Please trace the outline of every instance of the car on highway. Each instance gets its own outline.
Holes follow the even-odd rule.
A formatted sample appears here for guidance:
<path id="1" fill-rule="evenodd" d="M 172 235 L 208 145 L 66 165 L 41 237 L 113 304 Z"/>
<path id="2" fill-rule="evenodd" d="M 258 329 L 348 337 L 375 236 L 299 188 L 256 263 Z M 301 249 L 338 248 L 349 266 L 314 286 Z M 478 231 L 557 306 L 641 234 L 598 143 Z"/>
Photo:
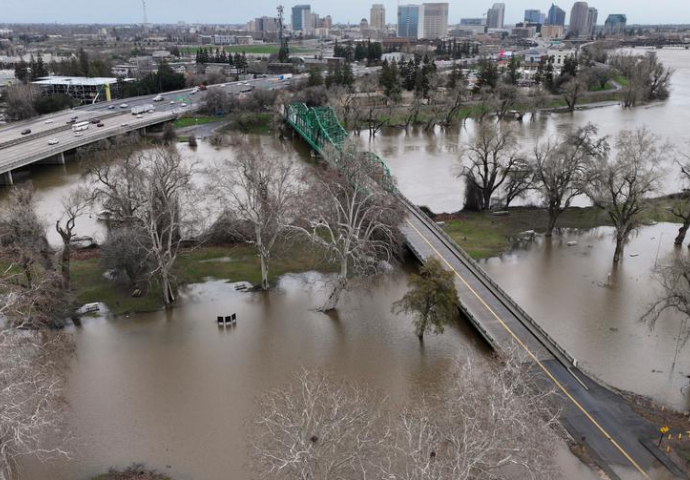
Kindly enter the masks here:
<path id="1" fill-rule="evenodd" d="M 182 103 L 181 106 L 182 107 L 187 107 L 187 104 L 186 103 Z"/>
<path id="2" fill-rule="evenodd" d="M 171 105 L 175 104 L 175 102 L 176 101 L 172 100 L 170 102 Z"/>
<path id="3" fill-rule="evenodd" d="M 76 137 L 80 137 L 84 134 L 81 132 L 75 132 L 74 136 Z"/>
<path id="4" fill-rule="evenodd" d="M 48 145 L 55 145 L 59 144 L 59 140 L 55 138 L 53 138 L 48 141 Z"/>
<path id="5" fill-rule="evenodd" d="M 121 107 L 119 108 L 124 109 L 128 108 L 128 104 L 124 103 L 119 106 Z"/>
<path id="6" fill-rule="evenodd" d="M 144 118 L 143 117 L 143 115 L 141 114 L 139 114 L 135 117 L 138 119 Z"/>
<path id="7" fill-rule="evenodd" d="M 164 100 L 164 97 L 161 95 L 157 95 L 157 96 L 153 98 L 154 103 L 155 102 L 159 102 Z"/>
<path id="8" fill-rule="evenodd" d="M 220 87 L 226 87 L 226 84 L 221 84 Z"/>
<path id="9" fill-rule="evenodd" d="M 47 124 L 49 124 L 53 123 L 53 120 L 52 119 L 49 119 L 45 120 L 46 125 Z"/>
<path id="10" fill-rule="evenodd" d="M 115 109 L 115 105 L 110 105 L 109 104 L 108 109 L 111 110 Z"/>
<path id="11" fill-rule="evenodd" d="M 121 123 L 122 128 L 123 127 L 125 127 L 129 126 L 129 123 L 128 122 L 123 122 L 125 123 Z"/>
<path id="12" fill-rule="evenodd" d="M 78 118 L 78 116 L 73 116 L 69 119 L 72 120 L 76 121 Z"/>
<path id="13" fill-rule="evenodd" d="M 95 126 L 99 127 L 99 128 L 104 126 L 105 125 L 101 122 L 100 122 Z"/>
<path id="14" fill-rule="evenodd" d="M 28 129 L 25 129 L 21 131 L 21 135 L 27 135 L 31 133 L 31 129 L 27 128 Z"/>
<path id="15" fill-rule="evenodd" d="M 66 122 L 64 123 L 68 124 L 72 124 L 76 123 L 76 120 L 75 119 L 71 119 Z"/>
<path id="16" fill-rule="evenodd" d="M 194 95 L 194 94 L 198 93 L 199 89 L 199 87 L 195 87 L 195 89 L 194 87 L 190 93 L 190 95 Z"/>
<path id="17" fill-rule="evenodd" d="M 91 119 L 90 122 L 92 124 L 96 124 L 100 123 L 101 120 L 97 118 L 93 119 Z"/>

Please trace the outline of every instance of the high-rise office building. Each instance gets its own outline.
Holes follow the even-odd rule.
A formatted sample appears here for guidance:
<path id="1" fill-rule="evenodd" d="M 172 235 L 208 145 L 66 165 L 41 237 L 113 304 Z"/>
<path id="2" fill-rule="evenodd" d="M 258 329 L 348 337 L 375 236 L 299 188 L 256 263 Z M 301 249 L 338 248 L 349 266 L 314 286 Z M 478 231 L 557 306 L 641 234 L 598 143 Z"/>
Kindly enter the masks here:
<path id="1" fill-rule="evenodd" d="M 492 8 L 489 9 L 487 13 L 487 27 L 490 29 L 500 29 L 504 27 L 505 3 L 495 3 Z"/>
<path id="2" fill-rule="evenodd" d="M 582 1 L 574 2 L 571 12 L 568 33 L 573 36 L 588 35 L 587 25 L 589 14 L 589 8 L 587 2 Z"/>
<path id="3" fill-rule="evenodd" d="M 610 14 L 607 18 L 604 25 L 604 32 L 607 34 L 619 34 L 624 32 L 627 24 L 627 19 L 626 15 L 622 14 Z"/>
<path id="4" fill-rule="evenodd" d="M 423 6 L 409 4 L 411 5 L 400 5 L 398 8 L 398 20 L 397 31 L 398 37 L 411 38 L 415 39 L 419 38 L 423 28 Z"/>
<path id="5" fill-rule="evenodd" d="M 594 35 L 597 24 L 598 18 L 598 9 L 591 7 L 588 9 L 587 28 L 587 35 Z"/>
<path id="6" fill-rule="evenodd" d="M 554 4 L 553 3 L 548 12 L 546 20 L 546 25 L 556 25 L 563 26 L 565 25 L 566 13 L 565 11 Z"/>
<path id="7" fill-rule="evenodd" d="M 370 28 L 378 30 L 385 30 L 385 9 L 384 5 L 380 4 L 375 4 L 371 6 L 370 15 L 370 19 L 369 24 Z"/>
<path id="8" fill-rule="evenodd" d="M 525 9 L 524 20 L 530 23 L 543 23 L 543 16 L 540 10 L 530 9 L 526 10 Z"/>
<path id="9" fill-rule="evenodd" d="M 310 5 L 297 5 L 292 8 L 292 31 L 299 31 L 308 32 L 310 28 L 312 21 L 311 13 L 311 9 Z"/>
<path id="10" fill-rule="evenodd" d="M 279 22 L 278 18 L 274 17 L 269 17 L 265 16 L 263 17 L 259 17 L 254 20 L 254 31 L 266 33 L 277 32 L 279 29 Z"/>
<path id="11" fill-rule="evenodd" d="M 423 22 L 419 23 L 423 25 L 423 30 L 420 34 L 418 38 L 433 39 L 445 38 L 448 34 L 448 19 L 449 3 L 425 3 L 423 6 Z"/>

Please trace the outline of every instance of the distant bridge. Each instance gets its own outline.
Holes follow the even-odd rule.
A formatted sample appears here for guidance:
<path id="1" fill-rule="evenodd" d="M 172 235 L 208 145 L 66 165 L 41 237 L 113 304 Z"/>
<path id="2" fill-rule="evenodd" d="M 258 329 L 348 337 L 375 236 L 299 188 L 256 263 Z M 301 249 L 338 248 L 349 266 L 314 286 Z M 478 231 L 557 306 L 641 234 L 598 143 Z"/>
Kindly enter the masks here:
<path id="1" fill-rule="evenodd" d="M 658 439 L 656 428 L 637 415 L 622 398 L 593 380 L 578 368 L 578 362 L 545 331 L 461 248 L 434 222 L 404 196 L 395 186 L 388 168 L 383 160 L 372 152 L 356 152 L 357 158 L 362 158 L 376 166 L 381 185 L 397 195 L 408 211 L 407 219 L 400 227 L 409 247 L 421 262 L 433 256 L 454 274 L 461 310 L 482 336 L 497 351 L 508 351 L 516 347 L 523 350 L 536 365 L 546 381 L 556 387 L 563 399 L 562 423 L 574 438 L 588 449 L 589 454 L 610 477 L 617 479 L 640 478 L 649 478 L 647 472 L 657 460 L 683 479 L 685 475 L 655 445 L 654 439 Z M 331 108 L 309 108 L 303 104 L 291 104 L 286 113 L 286 122 L 318 153 L 335 168 L 339 167 L 331 149 L 338 149 L 340 154 L 350 154 L 345 146 L 348 135 Z"/>

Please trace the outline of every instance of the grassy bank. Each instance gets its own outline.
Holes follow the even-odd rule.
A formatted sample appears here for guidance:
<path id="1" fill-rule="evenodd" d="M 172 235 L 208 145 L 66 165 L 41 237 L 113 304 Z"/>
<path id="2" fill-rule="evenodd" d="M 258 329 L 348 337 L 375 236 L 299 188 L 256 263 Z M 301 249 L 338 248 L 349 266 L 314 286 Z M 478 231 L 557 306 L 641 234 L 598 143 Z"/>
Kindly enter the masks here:
<path id="1" fill-rule="evenodd" d="M 548 213 L 544 209 L 532 207 L 516 207 L 508 209 L 509 215 L 498 216 L 483 212 L 461 212 L 449 216 L 439 215 L 436 220 L 445 222 L 444 229 L 471 256 L 476 259 L 486 258 L 499 255 L 511 248 L 520 233 L 530 230 L 542 233 L 546 230 L 548 223 Z M 568 228 L 587 229 L 612 225 L 610 219 L 603 210 L 592 207 L 585 208 L 572 208 L 563 213 L 558 219 L 557 228 Z M 650 200 L 649 207 L 641 218 L 642 223 L 661 222 L 679 222 L 667 210 L 673 201 L 667 197 Z"/>
<path id="2" fill-rule="evenodd" d="M 254 248 L 248 245 L 231 245 L 227 246 L 207 246 L 181 253 L 178 259 L 175 272 L 178 285 L 202 282 L 209 278 L 226 280 L 231 282 L 246 281 L 254 284 L 260 283 L 260 264 Z M 75 259 L 72 263 L 72 285 L 75 290 L 76 300 L 80 304 L 103 301 L 114 314 L 119 315 L 131 312 L 144 312 L 158 310 L 163 307 L 159 288 L 154 282 L 138 297 L 132 297 L 133 287 L 117 283 L 103 277 L 104 271 L 99 265 L 96 251 L 90 258 Z M 289 250 L 281 253 L 271 262 L 270 281 L 275 281 L 278 277 L 287 273 L 299 273 L 311 270 L 331 271 L 332 267 L 322 264 L 311 251 L 296 246 Z"/>
<path id="3" fill-rule="evenodd" d="M 193 115 L 188 116 L 184 116 L 177 119 L 173 124 L 176 129 L 188 127 L 193 126 L 202 125 L 216 122 L 221 121 L 224 117 L 213 116 Z"/>
<path id="4" fill-rule="evenodd" d="M 269 134 L 273 132 L 273 114 L 266 112 L 247 112 L 230 115 L 228 123 L 219 130 L 223 133 L 240 132 L 250 134 Z"/>

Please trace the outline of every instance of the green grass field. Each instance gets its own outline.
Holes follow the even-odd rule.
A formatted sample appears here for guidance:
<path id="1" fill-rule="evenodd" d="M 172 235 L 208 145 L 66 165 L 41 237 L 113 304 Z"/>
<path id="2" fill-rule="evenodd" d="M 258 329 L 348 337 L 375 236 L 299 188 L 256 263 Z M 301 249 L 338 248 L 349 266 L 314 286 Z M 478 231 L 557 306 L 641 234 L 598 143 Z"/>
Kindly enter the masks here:
<path id="1" fill-rule="evenodd" d="M 222 120 L 222 117 L 212 116 L 186 116 L 177 119 L 173 124 L 175 128 L 183 128 L 192 126 L 208 124 Z"/>

